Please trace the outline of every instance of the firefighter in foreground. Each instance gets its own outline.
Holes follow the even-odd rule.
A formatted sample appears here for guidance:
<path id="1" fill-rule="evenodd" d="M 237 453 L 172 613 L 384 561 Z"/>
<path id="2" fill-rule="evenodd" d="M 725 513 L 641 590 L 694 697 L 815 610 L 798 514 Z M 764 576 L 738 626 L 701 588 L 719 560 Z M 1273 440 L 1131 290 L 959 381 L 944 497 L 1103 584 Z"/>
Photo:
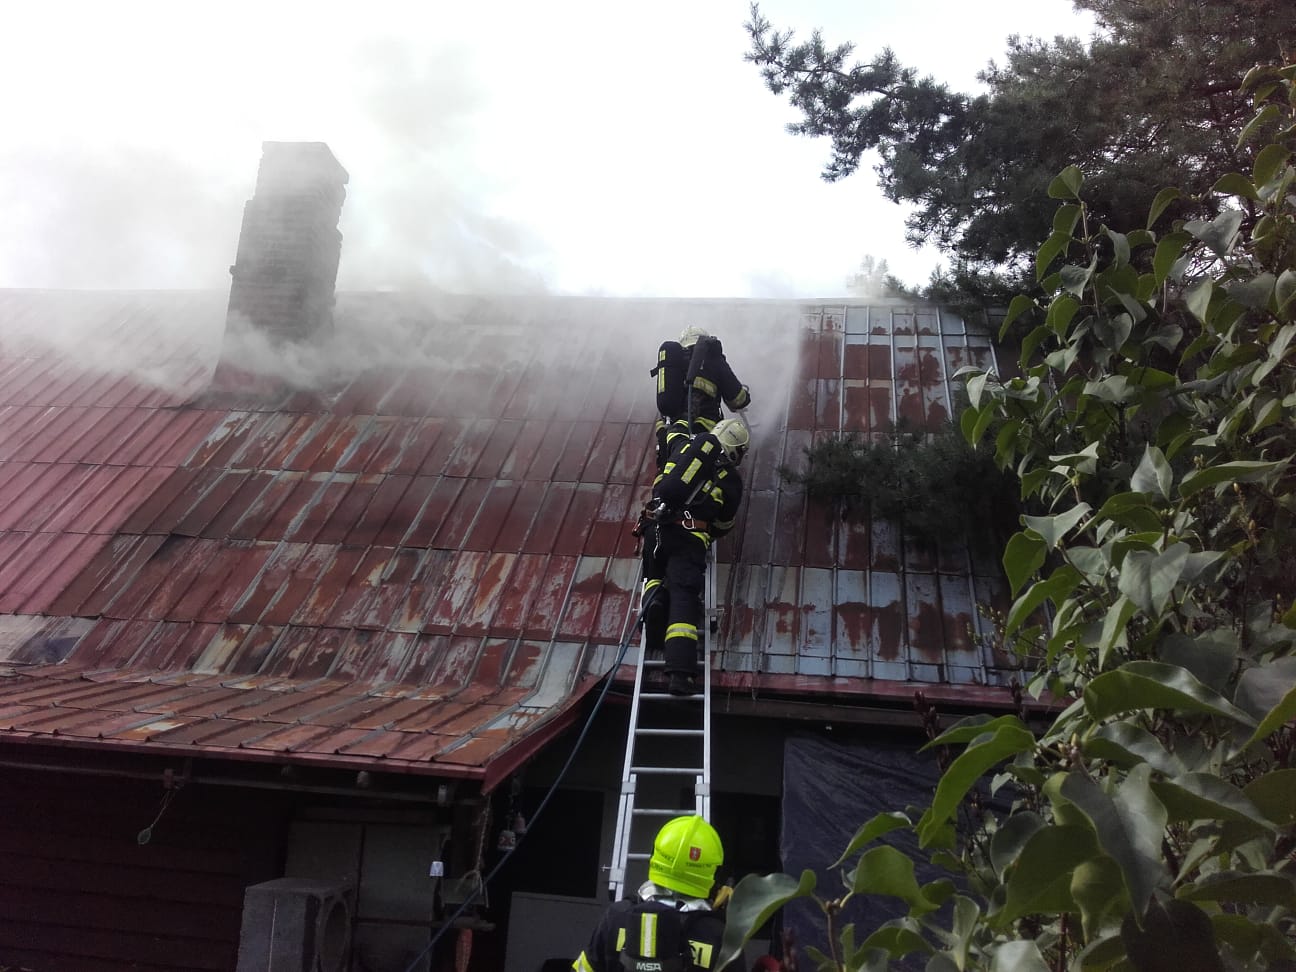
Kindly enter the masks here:
<path id="1" fill-rule="evenodd" d="M 709 432 L 689 433 L 684 423 L 678 421 L 667 430 L 665 461 L 653 487 L 652 498 L 642 517 L 645 645 L 649 653 L 661 650 L 670 694 L 685 696 L 697 693 L 699 633 L 707 553 L 712 541 L 733 529 L 743 485 L 737 468 L 749 446 L 750 433 L 740 420 L 730 418 L 718 422 Z"/>
<path id="2" fill-rule="evenodd" d="M 719 865 L 723 863 L 723 846 L 715 829 L 699 815 L 673 817 L 658 831 L 649 864 L 649 880 L 639 888 L 638 900 L 626 899 L 610 905 L 592 934 L 589 945 L 573 963 L 574 972 L 691 972 L 697 970 L 715 971 L 724 931 L 724 920 L 707 901 Z"/>
<path id="3" fill-rule="evenodd" d="M 659 415 L 656 426 L 659 470 L 665 457 L 665 433 L 675 422 L 683 422 L 691 433 L 712 431 L 722 417 L 721 402 L 732 412 L 742 411 L 751 404 L 750 390 L 735 375 L 724 354 L 720 340 L 696 325 L 684 328 L 678 341 L 666 341 L 659 346 L 657 364 L 649 373 L 656 379 L 656 402 Z"/>

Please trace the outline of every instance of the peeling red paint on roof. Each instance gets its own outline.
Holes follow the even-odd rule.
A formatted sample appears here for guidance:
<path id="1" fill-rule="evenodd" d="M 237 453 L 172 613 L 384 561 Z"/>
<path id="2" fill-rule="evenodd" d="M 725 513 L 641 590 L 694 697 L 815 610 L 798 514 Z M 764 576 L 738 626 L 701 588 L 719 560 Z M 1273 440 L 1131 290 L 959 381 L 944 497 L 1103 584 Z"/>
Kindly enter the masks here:
<path id="1" fill-rule="evenodd" d="M 808 692 L 881 694 L 880 683 L 994 687 L 1011 663 L 982 646 L 977 605 L 1004 601 L 997 564 L 956 544 L 930 554 L 888 525 L 831 517 L 780 482 L 777 470 L 822 437 L 844 431 L 876 433 L 901 416 L 933 428 L 953 412 L 951 376 L 962 363 L 993 363 L 989 337 L 934 309 L 893 306 L 564 301 L 461 306 L 441 317 L 389 297 L 340 297 L 339 320 L 354 326 L 382 323 L 403 341 L 369 366 L 330 372 L 309 392 L 273 373 L 253 376 L 224 365 L 214 385 L 225 299 L 213 294 L 61 294 L 0 292 L 0 334 L 21 320 L 29 337 L 0 342 L 0 620 L 0 656 L 22 673 L 0 683 L 1 732 L 159 746 L 344 761 L 378 759 L 413 770 L 484 773 L 493 759 L 570 705 L 587 683 L 583 665 L 628 632 L 639 566 L 630 532 L 651 475 L 653 403 L 647 364 L 686 315 L 711 315 L 739 375 L 753 386 L 754 441 L 738 528 L 718 545 L 723 613 L 715 662 L 721 672 Z M 75 344 L 35 338 L 43 321 L 104 336 L 97 362 L 74 364 Z M 783 355 L 747 343 L 761 328 L 787 339 Z M 122 700 L 162 721 L 116 721 Z M 539 677 L 561 652 L 564 681 Z M 401 704 L 397 719 L 379 723 L 386 698 Z M 245 705 L 213 704 L 217 686 Z M 332 708 L 314 704 L 320 684 L 335 698 Z M 126 350 L 148 353 L 123 371 Z"/>

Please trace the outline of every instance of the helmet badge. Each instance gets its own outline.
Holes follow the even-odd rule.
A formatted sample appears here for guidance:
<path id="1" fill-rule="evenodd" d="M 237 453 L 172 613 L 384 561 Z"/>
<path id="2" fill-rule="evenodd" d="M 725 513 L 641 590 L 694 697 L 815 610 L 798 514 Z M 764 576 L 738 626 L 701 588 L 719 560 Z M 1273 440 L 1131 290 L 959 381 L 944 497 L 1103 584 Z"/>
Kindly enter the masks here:
<path id="1" fill-rule="evenodd" d="M 700 860 L 701 854 L 701 848 L 696 846 L 689 846 L 689 859 L 692 861 L 696 861 Z"/>

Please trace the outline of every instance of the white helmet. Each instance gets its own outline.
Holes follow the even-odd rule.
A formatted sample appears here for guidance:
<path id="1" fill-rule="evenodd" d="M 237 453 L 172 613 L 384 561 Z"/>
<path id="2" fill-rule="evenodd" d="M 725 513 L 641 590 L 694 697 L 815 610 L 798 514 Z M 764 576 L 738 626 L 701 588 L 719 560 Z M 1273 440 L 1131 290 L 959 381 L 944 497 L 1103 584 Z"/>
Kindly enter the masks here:
<path id="1" fill-rule="evenodd" d="M 679 339 L 679 343 L 685 348 L 691 348 L 701 338 L 710 337 L 709 332 L 702 328 L 694 325 L 690 325 L 683 330 Z"/>
<path id="2" fill-rule="evenodd" d="M 739 420 L 735 418 L 726 418 L 716 423 L 711 432 L 719 442 L 726 456 L 730 462 L 736 463 L 740 461 L 745 453 L 750 443 L 750 434 L 748 428 Z"/>

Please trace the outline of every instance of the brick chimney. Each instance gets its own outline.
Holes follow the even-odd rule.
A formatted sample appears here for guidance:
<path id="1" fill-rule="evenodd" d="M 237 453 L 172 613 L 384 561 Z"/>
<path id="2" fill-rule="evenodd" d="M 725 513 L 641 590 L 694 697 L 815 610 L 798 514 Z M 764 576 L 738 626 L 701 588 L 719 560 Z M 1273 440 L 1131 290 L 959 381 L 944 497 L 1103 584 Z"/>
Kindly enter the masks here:
<path id="1" fill-rule="evenodd" d="M 324 142 L 265 142 L 253 197 L 246 203 L 235 263 L 230 268 L 232 278 L 227 319 L 237 325 L 245 321 L 277 342 L 303 342 L 331 333 L 335 286 L 342 238 L 337 228 L 349 176 Z"/>

